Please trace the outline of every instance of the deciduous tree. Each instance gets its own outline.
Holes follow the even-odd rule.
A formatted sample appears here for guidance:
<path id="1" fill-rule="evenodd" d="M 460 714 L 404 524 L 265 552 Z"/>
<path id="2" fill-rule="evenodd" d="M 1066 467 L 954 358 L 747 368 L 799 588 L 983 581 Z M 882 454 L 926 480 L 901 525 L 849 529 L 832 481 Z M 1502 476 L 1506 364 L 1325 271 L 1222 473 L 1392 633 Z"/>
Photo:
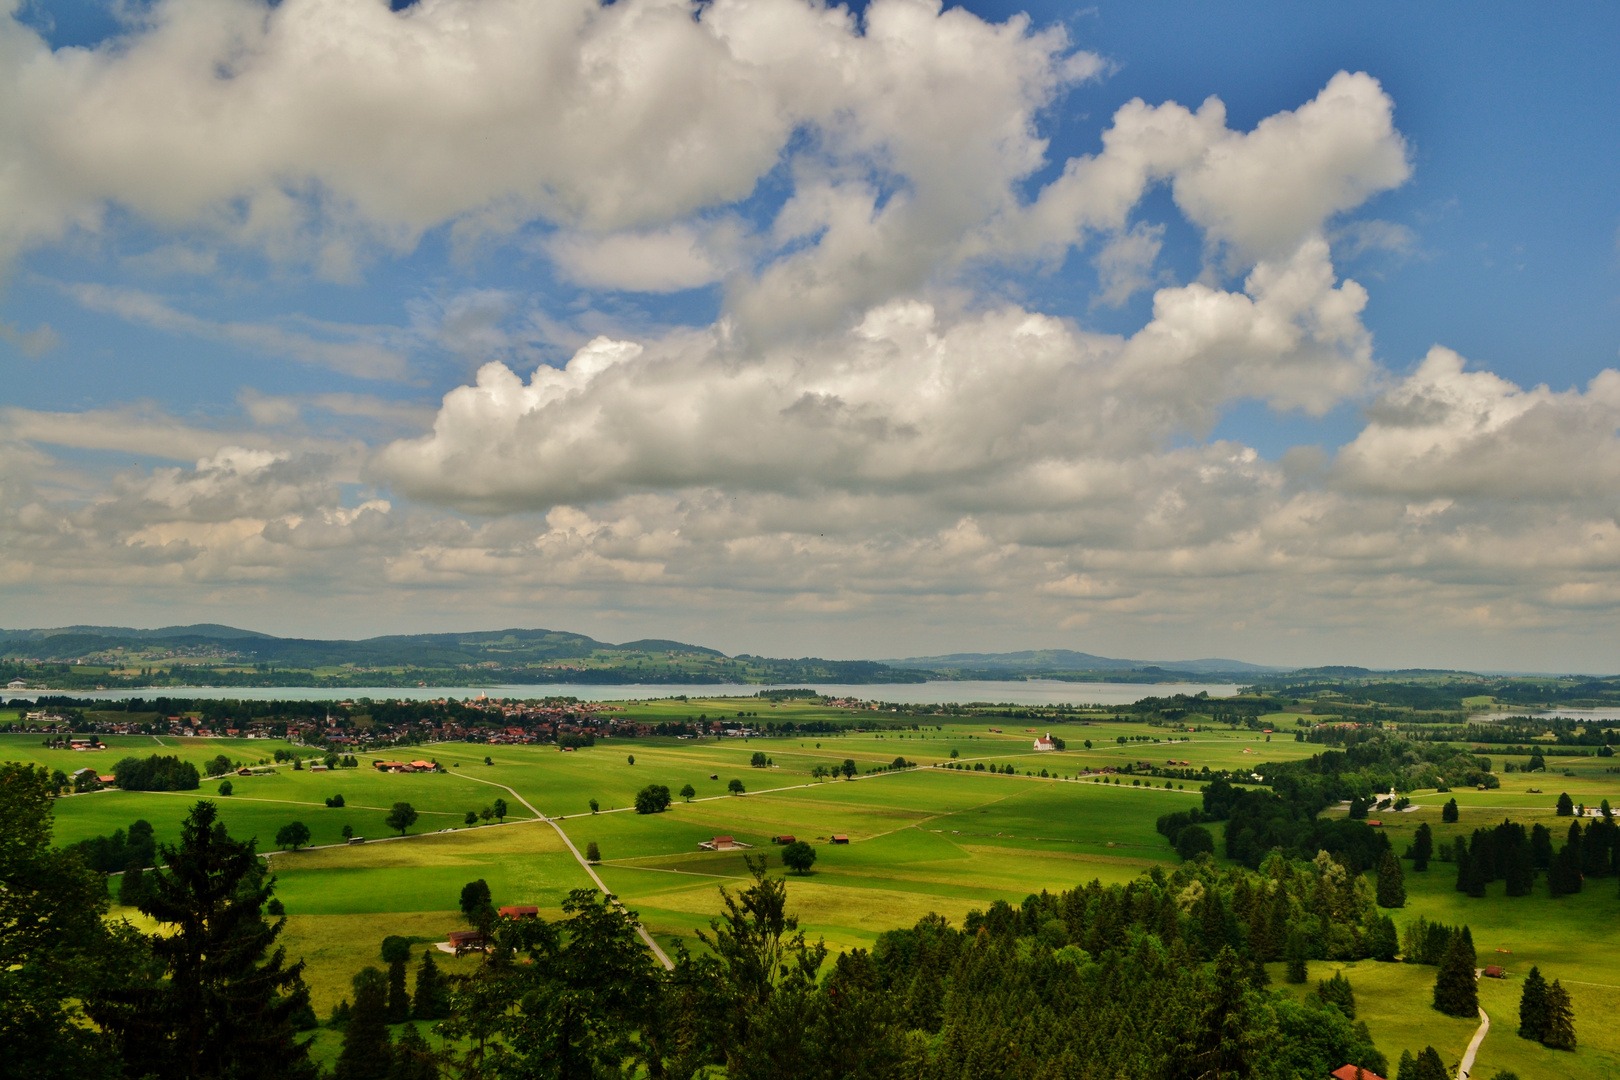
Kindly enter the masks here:
<path id="1" fill-rule="evenodd" d="M 418 812 L 407 802 L 395 802 L 385 819 L 385 823 L 391 828 L 397 830 L 402 836 L 418 820 Z"/>
<path id="2" fill-rule="evenodd" d="M 806 841 L 796 840 L 783 847 L 781 854 L 783 865 L 799 875 L 808 874 L 816 859 L 817 854 L 814 848 Z"/>
<path id="3" fill-rule="evenodd" d="M 285 851 L 289 847 L 295 851 L 301 846 L 308 844 L 311 838 L 310 830 L 301 822 L 295 821 L 281 827 L 277 832 L 275 839 L 278 846 Z"/>

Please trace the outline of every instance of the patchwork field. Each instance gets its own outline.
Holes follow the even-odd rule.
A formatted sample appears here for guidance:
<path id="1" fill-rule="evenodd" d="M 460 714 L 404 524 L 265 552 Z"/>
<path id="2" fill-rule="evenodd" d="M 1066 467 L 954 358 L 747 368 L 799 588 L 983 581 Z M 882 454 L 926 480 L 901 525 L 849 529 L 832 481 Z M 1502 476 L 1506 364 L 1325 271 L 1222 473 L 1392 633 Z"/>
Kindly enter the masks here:
<path id="1" fill-rule="evenodd" d="M 567 754 L 548 747 L 439 744 L 412 752 L 444 763 L 444 775 L 384 775 L 363 767 L 324 773 L 278 768 L 272 776 L 237 779 L 233 796 L 219 798 L 215 781 L 184 795 L 110 792 L 64 798 L 56 806 L 60 842 L 98 835 L 145 817 L 169 841 L 193 799 L 213 797 L 233 835 L 257 836 L 263 851 L 282 823 L 304 820 L 319 844 L 337 844 L 344 823 L 371 840 L 389 835 L 381 818 L 394 801 L 410 801 L 422 816 L 408 838 L 271 855 L 279 895 L 288 909 L 288 952 L 306 957 L 316 1010 L 324 1017 L 348 993 L 351 974 L 377 958 L 382 937 L 399 932 L 426 946 L 458 926 L 458 890 L 469 880 L 486 879 L 498 904 L 532 903 L 555 915 L 568 890 L 594 886 L 552 826 L 533 818 L 526 804 L 557 822 L 580 851 L 595 842 L 603 858 L 597 872 L 660 940 L 691 944 L 718 908 L 717 888 L 744 881 L 743 854 L 776 855 L 770 837 L 788 833 L 813 842 L 818 856 L 812 875 L 789 878 L 790 898 L 807 931 L 837 949 L 870 945 L 880 932 L 936 911 L 959 923 L 969 910 L 1093 880 L 1124 881 L 1177 857 L 1153 826 L 1158 815 L 1197 804 L 1197 786 L 1133 785 L 1129 777 L 1072 779 L 1105 766 L 1173 760 L 1220 769 L 1307 755 L 1320 748 L 1292 741 L 1292 715 L 1277 716 L 1274 735 L 1227 731 L 1170 732 L 1106 719 L 1050 727 L 1069 749 L 1035 754 L 1029 724 L 942 721 L 937 730 L 753 739 L 612 739 Z M 1426 874 L 1407 873 L 1408 907 L 1394 914 L 1400 926 L 1418 915 L 1471 926 L 1481 957 L 1508 967 L 1510 979 L 1481 986 L 1494 1025 L 1473 1072 L 1484 1078 L 1505 1067 L 1527 1078 L 1620 1076 L 1620 1026 L 1606 1023 L 1620 985 L 1620 904 L 1611 878 L 1574 897 L 1505 899 L 1499 882 L 1482 901 L 1455 892 L 1453 866 L 1437 859 Z M 1420 822 L 1429 822 L 1440 843 L 1506 817 L 1564 827 L 1553 808 L 1560 791 L 1583 803 L 1620 802 L 1620 776 L 1593 759 L 1551 760 L 1552 774 L 1501 773 L 1501 790 L 1457 792 L 1459 823 L 1442 824 L 1440 807 L 1452 794 L 1416 793 L 1412 812 L 1377 814 L 1400 852 Z M 1475 1027 L 1429 1008 L 1434 968 L 1366 962 L 1346 966 L 1364 1018 L 1390 1060 L 1431 1043 L 1453 1064 Z M 71 771 L 93 756 L 98 769 L 129 753 L 173 752 L 200 765 L 220 752 L 246 761 L 269 757 L 283 744 L 242 740 L 122 740 L 96 754 L 46 750 L 32 736 L 4 736 L 0 755 Z M 1582 1046 L 1576 1054 L 1557 1054 L 1514 1035 L 1519 977 L 1533 964 L 1566 982 L 1574 996 Z M 656 816 L 630 810 L 637 790 L 654 783 L 697 792 Z M 462 818 L 501 796 L 509 806 L 508 824 L 464 828 Z M 659 704 L 670 719 L 719 714 L 726 701 Z M 719 834 L 753 846 L 749 851 L 703 852 L 697 845 Z M 855 761 L 857 779 L 816 779 L 812 769 Z M 971 771 L 975 763 L 1014 767 L 1016 775 Z M 902 771 L 874 771 L 899 757 L 919 766 Z M 349 805 L 329 810 L 323 800 L 339 792 Z M 1311 979 L 1329 976 L 1334 965 L 1314 964 Z M 756 751 L 771 759 L 765 769 L 750 766 Z M 726 793 L 735 778 L 747 794 Z"/>

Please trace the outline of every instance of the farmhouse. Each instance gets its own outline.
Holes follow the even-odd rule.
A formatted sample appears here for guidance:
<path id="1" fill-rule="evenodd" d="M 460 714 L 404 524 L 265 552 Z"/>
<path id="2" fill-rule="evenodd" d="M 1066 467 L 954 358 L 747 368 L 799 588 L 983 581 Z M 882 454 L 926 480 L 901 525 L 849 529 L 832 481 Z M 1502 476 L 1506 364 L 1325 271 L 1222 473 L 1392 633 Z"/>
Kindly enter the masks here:
<path id="1" fill-rule="evenodd" d="M 501 917 L 514 918 L 538 918 L 538 907 L 530 905 L 513 905 L 500 907 L 497 912 Z"/>
<path id="2" fill-rule="evenodd" d="M 19 678 L 8 681 L 7 689 L 12 691 L 25 690 L 27 687 L 26 680 Z"/>
<path id="3" fill-rule="evenodd" d="M 795 840 L 795 836 L 791 834 L 783 834 L 771 837 L 772 842 L 781 845 L 792 844 Z"/>
<path id="4" fill-rule="evenodd" d="M 846 845 L 850 842 L 847 834 L 835 834 L 830 837 L 830 843 L 837 845 Z"/>
<path id="5" fill-rule="evenodd" d="M 731 836 L 716 836 L 709 840 L 698 843 L 699 849 L 717 851 L 734 850 L 750 848 L 751 845 L 737 841 Z"/>
<path id="6" fill-rule="evenodd" d="M 452 951 L 458 956 L 467 951 L 482 950 L 485 946 L 485 939 L 481 932 L 474 930 L 466 931 L 453 931 L 448 934 L 448 940 L 446 944 L 450 947 L 447 951 Z"/>
<path id="7" fill-rule="evenodd" d="M 1385 1080 L 1377 1074 L 1353 1064 L 1347 1064 L 1332 1071 L 1330 1075 L 1335 1080 Z"/>

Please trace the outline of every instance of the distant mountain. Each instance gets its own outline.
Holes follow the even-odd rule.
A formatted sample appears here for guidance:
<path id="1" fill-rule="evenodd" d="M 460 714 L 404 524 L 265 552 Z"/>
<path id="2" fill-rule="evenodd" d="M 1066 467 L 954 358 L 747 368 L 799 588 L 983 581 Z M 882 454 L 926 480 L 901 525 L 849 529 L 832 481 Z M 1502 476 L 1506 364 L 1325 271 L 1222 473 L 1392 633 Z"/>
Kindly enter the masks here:
<path id="1" fill-rule="evenodd" d="M 1016 673 L 1026 677 L 1038 674 L 1052 676 L 1115 673 L 1213 675 L 1254 675 L 1281 672 L 1289 669 L 1219 658 L 1173 661 L 1146 661 L 1110 658 L 1069 650 L 1026 650 L 1006 653 L 959 653 L 937 656 L 886 660 L 882 662 L 893 668 L 942 672 L 970 672 L 979 678 L 990 672 Z"/>

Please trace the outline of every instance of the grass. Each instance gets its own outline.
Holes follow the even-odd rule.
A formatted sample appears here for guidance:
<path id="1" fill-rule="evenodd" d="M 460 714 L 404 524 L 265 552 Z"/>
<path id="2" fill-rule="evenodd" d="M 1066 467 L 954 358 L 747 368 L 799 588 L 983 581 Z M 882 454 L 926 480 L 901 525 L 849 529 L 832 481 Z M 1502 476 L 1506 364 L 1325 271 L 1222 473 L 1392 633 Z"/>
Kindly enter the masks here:
<path id="1" fill-rule="evenodd" d="M 391 776 L 366 768 L 319 774 L 290 771 L 235 781 L 235 796 L 219 798 L 214 783 L 181 795 L 115 792 L 65 798 L 56 804 L 58 838 L 65 843 L 147 818 L 167 841 L 196 797 L 213 797 L 233 834 L 268 841 L 287 820 L 304 820 L 320 843 L 334 843 L 345 822 L 370 839 L 388 835 L 381 818 L 394 800 L 410 801 L 422 815 L 411 839 L 273 855 L 277 892 L 289 911 L 288 954 L 305 957 L 317 1013 L 326 1017 L 360 967 L 376 963 L 382 936 L 399 932 L 425 946 L 461 924 L 456 901 L 465 882 L 485 878 L 498 904 L 531 903 L 555 917 L 567 892 L 591 882 L 549 826 L 524 820 L 498 827 L 461 829 L 461 815 L 504 797 L 514 819 L 528 817 L 520 798 L 559 822 L 579 849 L 594 841 L 605 856 L 598 873 L 660 940 L 690 943 L 719 908 L 718 889 L 747 883 L 743 853 L 699 851 L 698 842 L 725 833 L 751 845 L 780 869 L 770 837 L 787 832 L 817 844 L 814 873 L 787 877 L 790 900 L 806 931 L 835 950 L 870 946 L 880 933 L 937 911 L 958 925 L 969 910 L 1090 882 L 1123 882 L 1176 858 L 1153 824 L 1160 814 L 1197 805 L 1196 783 L 1181 790 L 1037 777 L 1042 769 L 1062 777 L 1137 761 L 1187 760 L 1190 768 L 1234 769 L 1311 755 L 1322 747 L 1292 741 L 1290 714 L 1267 718 L 1274 736 L 1242 731 L 1173 732 L 1098 718 L 1064 725 L 983 719 L 941 721 L 934 730 L 752 739 L 610 739 L 569 754 L 545 747 L 442 744 L 413 751 L 442 761 L 447 774 Z M 1620 1045 L 1604 1024 L 1620 972 L 1620 935 L 1614 931 L 1615 881 L 1599 880 L 1579 896 L 1505 898 L 1498 882 L 1483 901 L 1454 892 L 1454 867 L 1437 859 L 1427 874 L 1407 873 L 1408 907 L 1393 914 L 1399 926 L 1420 915 L 1470 926 L 1483 962 L 1502 962 L 1512 978 L 1482 984 L 1482 998 L 1497 1023 L 1480 1054 L 1476 1077 L 1511 1068 L 1525 1078 L 1620 1076 Z M 1501 773 L 1500 790 L 1416 794 L 1412 813 L 1378 815 L 1398 852 L 1427 821 L 1440 843 L 1503 819 L 1568 827 L 1552 809 L 1561 790 L 1580 803 L 1620 802 L 1620 778 L 1603 759 L 1552 759 L 1554 774 Z M 1368 1026 L 1393 1065 L 1402 1050 L 1433 1044 L 1450 1063 L 1459 1058 L 1475 1026 L 1430 1009 L 1433 968 L 1367 962 L 1346 966 Z M 1518 981 L 1531 964 L 1567 983 L 1575 1000 L 1582 1049 L 1571 1055 L 1551 1052 L 1514 1036 Z M 257 761 L 281 744 L 259 741 L 133 738 L 94 755 L 98 767 L 127 753 L 174 752 L 199 764 L 221 752 Z M 798 720 L 819 715 L 807 706 L 671 701 L 630 706 L 642 718 L 678 719 L 746 710 Z M 85 753 L 45 750 L 34 735 L 0 741 L 0 755 L 71 769 L 87 763 Z M 695 787 L 698 797 L 655 816 L 629 811 L 636 791 L 650 783 Z M 816 781 L 811 769 L 855 760 L 861 779 Z M 1068 740 L 1064 753 L 1033 753 L 1031 726 Z M 1014 765 L 1017 776 L 934 767 L 952 762 Z M 868 773 L 899 756 L 920 764 L 914 771 Z M 1461 809 L 1459 823 L 1443 824 L 1439 807 L 1454 795 Z M 338 1044 L 323 1029 L 316 1054 L 329 1061 Z M 328 810 L 323 799 L 341 791 L 349 806 Z M 756 750 L 772 758 L 770 769 L 749 767 Z M 724 793 L 734 777 L 749 789 L 741 798 Z M 1312 964 L 1312 980 L 1330 975 L 1333 965 Z M 825 843 L 836 832 L 850 837 L 848 846 Z"/>

